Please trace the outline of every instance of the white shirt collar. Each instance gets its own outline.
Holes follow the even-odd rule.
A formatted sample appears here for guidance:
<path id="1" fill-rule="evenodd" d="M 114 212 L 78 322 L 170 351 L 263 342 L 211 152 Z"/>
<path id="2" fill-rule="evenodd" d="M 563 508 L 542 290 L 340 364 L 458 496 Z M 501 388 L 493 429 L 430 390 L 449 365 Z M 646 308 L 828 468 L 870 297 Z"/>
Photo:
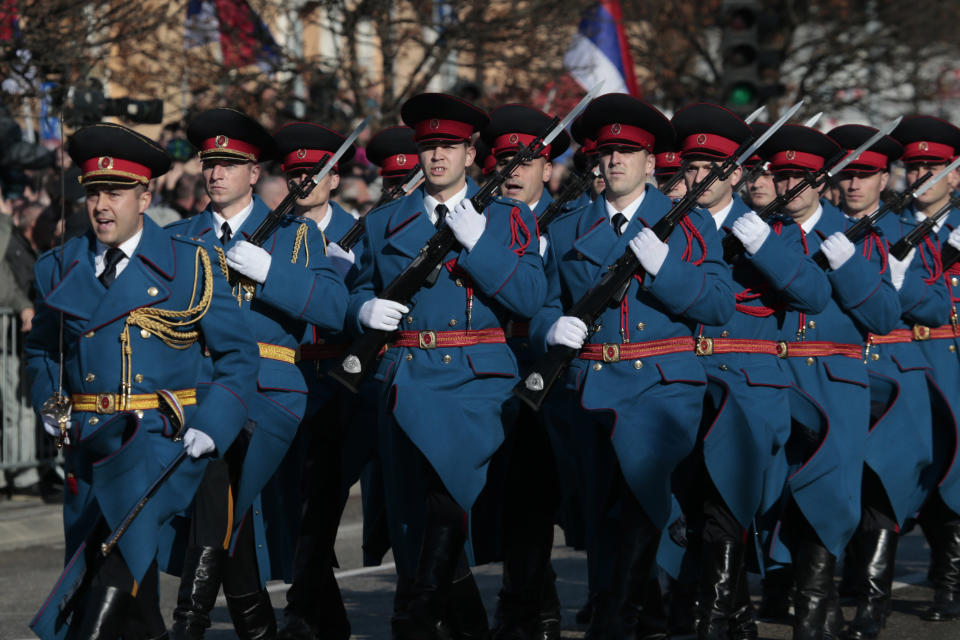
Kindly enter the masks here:
<path id="1" fill-rule="evenodd" d="M 321 232 L 325 232 L 331 221 L 333 216 L 333 209 L 332 205 L 328 200 L 327 205 L 327 209 L 325 213 L 323 218 L 318 222 L 316 222 L 317 227 Z"/>
<path id="2" fill-rule="evenodd" d="M 463 188 L 443 203 L 431 195 L 424 195 L 424 205 L 427 213 L 432 223 L 436 225 L 437 221 L 436 208 L 439 204 L 443 204 L 447 206 L 448 212 L 452 212 L 457 205 L 466 197 L 467 190 L 467 186 L 465 183 Z"/>
<path id="3" fill-rule="evenodd" d="M 116 266 L 116 274 L 118 277 L 129 262 L 139 243 L 143 230 L 142 228 L 132 236 L 117 247 L 123 252 L 124 256 Z M 106 268 L 106 253 L 110 247 L 97 240 L 96 242 L 95 267 L 95 275 L 99 277 L 103 273 Z"/>
<path id="4" fill-rule="evenodd" d="M 539 204 L 539 199 L 533 203 L 529 205 L 529 209 L 533 212 Z"/>
<path id="5" fill-rule="evenodd" d="M 818 208 L 809 218 L 800 225 L 805 234 L 810 234 L 819 220 L 822 216 L 823 212 L 822 204 L 818 202 Z"/>
<path id="6" fill-rule="evenodd" d="M 943 217 L 935 224 L 933 230 L 934 234 L 938 234 L 945 222 L 946 217 Z M 919 211 L 915 211 L 914 213 L 916 221 L 919 223 L 927 219 L 927 216 L 923 212 Z"/>
<path id="7" fill-rule="evenodd" d="M 622 210 L 618 210 L 603 196 L 607 215 L 611 222 L 611 226 L 613 216 L 617 213 L 621 213 L 626 219 L 628 223 L 630 222 L 641 205 L 646 195 L 646 188 L 643 188 L 639 197 L 628 205 Z"/>
<path id="8" fill-rule="evenodd" d="M 222 234 L 222 226 L 225 221 L 230 225 L 232 238 L 236 236 L 240 228 L 252 211 L 254 204 L 252 197 L 250 203 L 237 214 L 233 216 L 228 220 L 215 211 L 211 210 L 215 224 L 214 231 L 217 237 L 220 238 Z"/>
<path id="9" fill-rule="evenodd" d="M 730 201 L 727 205 L 717 212 L 712 214 L 712 216 L 718 230 L 721 229 L 723 224 L 730 213 L 733 207 L 734 201 L 732 197 Z"/>

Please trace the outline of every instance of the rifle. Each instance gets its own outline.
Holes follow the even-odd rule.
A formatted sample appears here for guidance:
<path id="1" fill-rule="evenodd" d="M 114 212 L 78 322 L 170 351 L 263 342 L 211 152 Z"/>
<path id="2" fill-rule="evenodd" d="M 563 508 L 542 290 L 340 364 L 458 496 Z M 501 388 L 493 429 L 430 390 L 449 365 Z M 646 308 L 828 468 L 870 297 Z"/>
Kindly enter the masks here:
<path id="1" fill-rule="evenodd" d="M 593 172 L 573 172 L 571 177 L 557 196 L 540 215 L 537 220 L 538 228 L 542 233 L 557 216 L 563 212 L 565 206 L 571 201 L 579 197 L 589 188 L 594 178 Z"/>
<path id="2" fill-rule="evenodd" d="M 289 192 L 275 209 L 271 211 L 249 237 L 247 241 L 259 247 L 269 238 L 279 225 L 293 211 L 297 200 L 308 197 L 316 185 L 330 172 L 339 160 L 366 127 L 369 119 L 363 120 L 332 156 L 323 158 L 311 168 L 308 175 L 303 178 L 300 183 L 291 188 Z"/>
<path id="3" fill-rule="evenodd" d="M 773 125 L 759 137 L 748 139 L 729 157 L 721 163 L 714 164 L 706 176 L 692 187 L 653 227 L 653 231 L 661 241 L 666 241 L 677 224 L 695 207 L 700 196 L 717 180 L 725 180 L 794 114 L 802 105 L 802 101 L 795 105 Z M 612 302 L 623 298 L 633 276 L 640 268 L 640 261 L 629 248 L 614 264 L 608 267 L 600 281 L 569 309 L 563 314 L 580 318 L 589 328 Z M 578 350 L 562 345 L 552 345 L 544 356 L 536 361 L 527 377 L 513 388 L 514 394 L 537 411 L 562 370 L 576 355 Z"/>
<path id="4" fill-rule="evenodd" d="M 911 250 L 912 250 L 930 234 L 941 220 L 947 216 L 951 209 L 960 207 L 960 196 L 955 195 L 950 197 L 949 202 L 931 216 L 928 217 L 894 244 L 889 253 L 898 260 L 903 260 Z"/>
<path id="5" fill-rule="evenodd" d="M 458 245 L 451 228 L 442 223 L 439 229 L 420 250 L 416 258 L 379 293 L 378 297 L 403 303 L 407 303 L 426 283 L 435 279 L 448 252 Z M 554 118 L 546 132 L 531 142 L 529 146 L 521 144 L 512 159 L 478 190 L 470 200 L 475 210 L 482 211 L 491 203 L 497 191 L 520 165 L 537 157 L 548 144 L 575 118 L 580 114 L 599 91 L 603 83 L 599 83 L 586 95 L 562 121 Z M 375 362 L 383 347 L 389 343 L 393 333 L 381 330 L 367 329 L 348 349 L 340 367 L 332 367 L 328 374 L 352 392 L 357 392 L 359 385 L 372 369 Z"/>
<path id="6" fill-rule="evenodd" d="M 405 174 L 403 180 L 388 191 L 384 192 L 370 211 L 374 210 L 406 194 L 424 176 L 419 162 L 415 167 Z M 365 227 L 362 216 L 351 227 L 336 243 L 347 252 L 363 237 Z"/>
<path id="7" fill-rule="evenodd" d="M 931 173 L 926 174 L 914 182 L 909 187 L 886 202 L 874 212 L 857 220 L 855 224 L 845 231 L 845 235 L 851 242 L 856 243 L 885 215 L 891 211 L 900 211 L 955 169 L 960 165 L 960 156 L 949 165 L 935 175 Z M 814 261 L 825 270 L 830 266 L 822 250 L 818 250 L 813 256 Z"/>
<path id="8" fill-rule="evenodd" d="M 681 166 L 673 176 L 665 183 L 659 189 L 664 195 L 668 195 L 680 180 L 683 179 L 684 175 L 683 167 Z"/>
<path id="9" fill-rule="evenodd" d="M 808 186 L 817 190 L 823 183 L 837 175 L 865 151 L 896 128 L 902 120 L 902 116 L 894 119 L 877 130 L 871 137 L 850 153 L 840 150 L 815 173 L 806 172 L 803 180 L 784 193 L 778 196 L 756 213 L 766 222 L 784 206 L 795 198 Z M 743 245 L 732 233 L 726 235 L 722 241 L 725 261 L 730 262 L 743 252 Z"/>

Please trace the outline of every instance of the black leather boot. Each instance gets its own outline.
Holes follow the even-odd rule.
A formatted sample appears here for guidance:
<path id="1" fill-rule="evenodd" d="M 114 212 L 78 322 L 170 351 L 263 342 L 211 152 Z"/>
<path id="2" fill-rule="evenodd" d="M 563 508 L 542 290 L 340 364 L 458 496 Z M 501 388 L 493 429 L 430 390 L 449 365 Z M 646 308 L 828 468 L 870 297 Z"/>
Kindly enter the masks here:
<path id="1" fill-rule="evenodd" d="M 174 624 L 171 633 L 172 640 L 193 640 L 203 638 L 205 630 L 211 625 L 209 615 L 213 608 L 220 589 L 222 566 L 225 558 L 222 548 L 191 546 L 186 550 L 177 600 L 177 605 L 173 613 Z"/>
<path id="2" fill-rule="evenodd" d="M 68 640 L 116 640 L 122 636 L 124 621 L 131 604 L 132 598 L 130 594 L 112 586 L 106 587 L 93 587 L 86 597 L 82 620 L 78 626 L 71 626 L 67 635 Z"/>
<path id="3" fill-rule="evenodd" d="M 836 559 L 817 539 L 804 539 L 797 542 L 794 557 L 794 569 L 796 584 L 794 599 L 795 612 L 794 621 L 794 640 L 822 640 L 833 586 Z"/>
<path id="4" fill-rule="evenodd" d="M 391 622 L 395 640 L 434 640 L 453 637 L 452 633 L 443 620 L 456 566 L 463 552 L 465 534 L 458 528 L 441 525 L 433 525 L 425 528 L 414 581 L 404 608 L 395 612 Z"/>
<path id="5" fill-rule="evenodd" d="M 749 586 L 745 565 L 741 563 L 740 573 L 738 578 L 733 612 L 730 625 L 729 636 L 730 640 L 755 640 L 759 637 L 754 608 L 750 597 Z"/>
<path id="6" fill-rule="evenodd" d="M 646 593 L 636 627 L 636 640 L 666 640 L 670 637 L 667 621 L 666 609 L 661 588 L 657 576 L 653 574 L 650 578 L 646 587 Z"/>
<path id="7" fill-rule="evenodd" d="M 236 596 L 226 595 L 227 607 L 237 635 L 242 640 L 272 640 L 278 637 L 277 624 L 268 592 L 262 589 L 260 591 Z"/>
<path id="8" fill-rule="evenodd" d="M 929 609 L 922 614 L 923 619 L 930 621 L 948 621 L 960 618 L 960 524 L 947 524 L 939 523 L 929 532 L 935 534 L 936 542 L 931 538 L 931 558 L 928 576 L 934 587 L 934 600 Z"/>
<path id="9" fill-rule="evenodd" d="M 544 576 L 540 600 L 539 623 L 537 631 L 534 636 L 535 640 L 560 640 L 561 634 L 561 605 L 556 587 L 556 575 L 549 562 Z"/>
<path id="10" fill-rule="evenodd" d="M 866 561 L 862 556 L 859 538 L 855 534 L 845 548 L 842 572 L 842 577 L 838 591 L 839 599 L 846 601 L 852 601 L 861 594 L 862 586 L 867 581 L 863 571 Z"/>
<path id="11" fill-rule="evenodd" d="M 284 622 L 278 634 L 278 640 L 317 640 L 320 636 L 320 630 L 318 626 L 312 623 L 305 617 L 288 606 L 284 612 Z"/>
<path id="12" fill-rule="evenodd" d="M 823 635 L 824 640 L 841 640 L 843 633 L 844 619 L 840 604 L 840 598 L 835 583 L 831 583 L 831 590 L 828 602 L 828 606 Z"/>
<path id="13" fill-rule="evenodd" d="M 704 542 L 699 593 L 699 622 L 697 628 L 697 635 L 700 640 L 727 640 L 734 608 L 734 601 L 737 590 L 737 582 L 743 560 L 743 544 L 728 539 L 717 542 Z"/>
<path id="14" fill-rule="evenodd" d="M 599 594 L 595 592 L 591 592 L 588 596 L 587 600 L 581 608 L 577 612 L 575 616 L 575 622 L 579 625 L 587 625 L 590 623 L 595 611 L 599 597 Z"/>
<path id="15" fill-rule="evenodd" d="M 697 605 L 697 584 L 692 582 L 682 582 L 670 578 L 668 582 L 669 588 L 667 600 L 668 604 L 668 627 L 671 634 L 678 635 L 696 634 L 698 610 Z"/>
<path id="16" fill-rule="evenodd" d="M 464 559 L 463 564 L 466 569 L 465 574 L 454 580 L 451 585 L 446 618 L 455 637 L 461 640 L 484 640 L 490 631 L 486 611 L 477 584 Z"/>
<path id="17" fill-rule="evenodd" d="M 757 615 L 758 619 L 779 623 L 788 624 L 791 620 L 790 610 L 791 602 L 791 597 L 794 587 L 794 575 L 793 566 L 768 570 L 762 582 L 762 594 L 761 603 Z"/>
<path id="18" fill-rule="evenodd" d="M 872 640 L 878 637 L 884 627 L 889 610 L 898 537 L 897 532 L 890 530 L 883 529 L 857 533 L 862 554 L 861 558 L 865 560 L 864 574 L 866 578 L 862 593 L 858 598 L 856 615 L 847 627 L 846 637 L 852 640 Z"/>

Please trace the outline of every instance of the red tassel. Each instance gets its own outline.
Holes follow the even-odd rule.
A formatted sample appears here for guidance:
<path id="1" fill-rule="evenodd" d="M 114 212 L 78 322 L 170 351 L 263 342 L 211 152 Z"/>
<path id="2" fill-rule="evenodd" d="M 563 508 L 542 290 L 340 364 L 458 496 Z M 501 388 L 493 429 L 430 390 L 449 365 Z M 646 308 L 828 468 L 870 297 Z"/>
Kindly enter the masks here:
<path id="1" fill-rule="evenodd" d="M 68 490 L 72 495 L 76 496 L 78 493 L 78 486 L 77 481 L 73 473 L 71 472 L 67 474 L 65 483 Z"/>

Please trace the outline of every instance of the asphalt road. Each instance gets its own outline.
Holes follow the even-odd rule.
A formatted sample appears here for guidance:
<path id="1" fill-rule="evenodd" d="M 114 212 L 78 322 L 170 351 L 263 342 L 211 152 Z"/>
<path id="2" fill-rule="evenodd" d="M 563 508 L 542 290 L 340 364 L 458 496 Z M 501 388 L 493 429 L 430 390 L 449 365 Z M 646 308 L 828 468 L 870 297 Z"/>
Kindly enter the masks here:
<path id="1" fill-rule="evenodd" d="M 58 576 L 63 560 L 63 546 L 60 540 L 60 508 L 31 499 L 0 500 L 0 640 L 16 640 L 34 637 L 27 625 Z M 359 499 L 355 497 L 349 502 L 337 543 L 337 552 L 342 568 L 338 575 L 355 638 L 388 639 L 395 576 L 389 556 L 384 567 L 361 568 Z M 926 623 L 918 617 L 933 593 L 924 583 L 928 550 L 922 537 L 915 532 L 902 538 L 899 549 L 892 616 L 882 637 L 901 640 L 954 640 L 960 636 L 960 622 Z M 584 554 L 559 546 L 554 550 L 554 563 L 563 610 L 564 638 L 582 638 L 583 630 L 574 623 L 574 614 L 586 598 L 586 567 Z M 500 565 L 490 565 L 476 568 L 477 579 L 489 613 L 493 612 L 500 583 Z M 214 624 L 207 636 L 210 640 L 225 640 L 235 637 L 222 599 L 213 614 Z M 167 576 L 161 576 L 162 611 L 169 622 L 175 602 L 177 581 Z M 792 636 L 787 626 L 760 623 L 760 636 L 766 639 L 787 639 Z M 282 619 L 285 585 L 272 582 L 269 587 L 278 618 Z M 759 586 L 754 576 L 753 593 L 759 595 Z M 854 609 L 845 607 L 845 617 L 852 617 Z"/>

